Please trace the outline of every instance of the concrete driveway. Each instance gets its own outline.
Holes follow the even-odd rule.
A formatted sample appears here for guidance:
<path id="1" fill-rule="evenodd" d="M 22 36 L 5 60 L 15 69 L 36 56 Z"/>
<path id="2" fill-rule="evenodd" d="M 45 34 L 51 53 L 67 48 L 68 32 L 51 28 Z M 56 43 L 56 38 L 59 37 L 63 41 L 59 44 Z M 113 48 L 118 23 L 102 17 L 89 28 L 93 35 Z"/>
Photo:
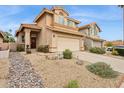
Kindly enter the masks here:
<path id="1" fill-rule="evenodd" d="M 75 57 L 79 56 L 77 57 L 81 60 L 87 61 L 93 63 L 100 62 L 104 62 L 111 65 L 111 66 L 114 70 L 119 72 L 124 73 L 124 60 L 123 59 L 119 59 L 115 58 L 102 55 L 95 54 L 87 52 L 77 52 L 73 53 Z"/>

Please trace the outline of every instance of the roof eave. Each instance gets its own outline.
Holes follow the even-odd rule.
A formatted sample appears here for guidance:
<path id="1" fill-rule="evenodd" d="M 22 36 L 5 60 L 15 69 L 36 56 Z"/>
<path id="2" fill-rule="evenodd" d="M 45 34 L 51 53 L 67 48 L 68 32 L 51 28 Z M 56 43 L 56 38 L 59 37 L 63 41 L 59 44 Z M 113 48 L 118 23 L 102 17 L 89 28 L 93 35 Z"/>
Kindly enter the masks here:
<path id="1" fill-rule="evenodd" d="M 44 10 L 37 16 L 36 17 L 33 22 L 36 23 L 41 16 L 45 13 L 54 14 L 53 12 L 48 10 L 49 9 L 44 8 L 46 9 L 42 9 Z"/>

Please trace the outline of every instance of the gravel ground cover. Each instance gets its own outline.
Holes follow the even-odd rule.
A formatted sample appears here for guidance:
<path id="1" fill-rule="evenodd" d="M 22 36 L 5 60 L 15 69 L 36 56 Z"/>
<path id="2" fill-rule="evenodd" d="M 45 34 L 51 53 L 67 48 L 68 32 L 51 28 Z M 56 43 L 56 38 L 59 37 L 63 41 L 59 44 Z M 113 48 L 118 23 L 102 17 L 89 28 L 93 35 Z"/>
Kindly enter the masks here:
<path id="1" fill-rule="evenodd" d="M 7 78 L 9 70 L 9 60 L 7 59 L 0 59 L 0 88 L 4 88 L 7 87 L 7 79 L 9 78 Z"/>
<path id="2" fill-rule="evenodd" d="M 105 79 L 95 75 L 87 70 L 85 66 L 91 63 L 85 61 L 83 65 L 77 65 L 75 59 L 68 60 L 64 59 L 60 60 L 46 60 L 44 56 L 41 56 L 37 53 L 33 53 L 35 54 L 28 54 L 30 55 L 22 54 L 26 59 L 30 60 L 31 63 L 36 72 L 39 73 L 40 76 L 42 76 L 43 83 L 44 87 L 53 88 L 61 88 L 66 86 L 70 80 L 77 80 L 80 87 L 85 88 L 111 88 L 118 87 L 122 79 L 123 74 L 120 74 L 117 78 L 109 79 Z"/>
<path id="3" fill-rule="evenodd" d="M 43 87 L 41 77 L 36 73 L 32 67 L 31 63 L 27 60 L 23 59 L 25 58 L 18 53 L 17 52 L 13 53 L 15 52 L 11 53 L 10 54 L 10 65 L 9 69 L 8 82 L 8 87 L 11 88 L 39 88 Z"/>

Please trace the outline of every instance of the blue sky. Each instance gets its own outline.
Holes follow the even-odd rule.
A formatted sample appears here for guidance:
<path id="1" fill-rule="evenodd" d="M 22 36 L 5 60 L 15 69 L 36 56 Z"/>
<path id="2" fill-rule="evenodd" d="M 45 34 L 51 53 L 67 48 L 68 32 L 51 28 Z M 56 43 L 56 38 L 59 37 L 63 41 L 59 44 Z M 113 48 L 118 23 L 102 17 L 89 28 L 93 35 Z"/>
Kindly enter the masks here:
<path id="1" fill-rule="evenodd" d="M 105 39 L 106 40 L 118 40 L 122 39 L 122 12 L 120 8 L 116 6 L 112 6 L 90 5 L 89 6 L 85 5 L 78 5 L 76 6 L 63 6 L 65 9 L 66 10 L 70 13 L 70 17 L 80 20 L 81 22 L 80 26 L 91 23 L 92 22 L 96 22 L 98 24 L 102 31 L 100 34 L 101 38 Z M 40 6 L 36 5 L 18 6 L 2 6 L 1 4 L 0 9 L 0 29 L 4 31 L 9 31 L 7 30 L 12 29 L 13 36 L 15 34 L 15 30 L 18 29 L 20 24 L 23 23 L 32 23 L 35 17 L 41 12 L 43 8 L 46 8 L 51 9 L 52 6 L 48 6 L 42 5 Z"/>

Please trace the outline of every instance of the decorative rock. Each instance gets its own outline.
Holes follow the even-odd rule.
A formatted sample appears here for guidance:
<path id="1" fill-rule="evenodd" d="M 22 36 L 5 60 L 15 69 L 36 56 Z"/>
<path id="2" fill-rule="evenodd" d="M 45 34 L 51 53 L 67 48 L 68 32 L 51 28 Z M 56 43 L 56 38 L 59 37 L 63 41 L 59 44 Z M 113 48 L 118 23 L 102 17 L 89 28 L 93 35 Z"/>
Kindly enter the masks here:
<path id="1" fill-rule="evenodd" d="M 83 61 L 82 60 L 78 60 L 77 59 L 76 64 L 81 65 L 83 65 Z"/>
<path id="2" fill-rule="evenodd" d="M 30 64 L 29 60 L 25 60 L 23 56 L 18 53 L 10 53 L 10 62 L 9 73 L 8 80 L 9 78 L 8 83 L 8 84 L 10 88 L 39 88 L 43 87 L 41 77 L 36 73 L 35 72 L 33 68 L 32 67 L 31 62 Z"/>

